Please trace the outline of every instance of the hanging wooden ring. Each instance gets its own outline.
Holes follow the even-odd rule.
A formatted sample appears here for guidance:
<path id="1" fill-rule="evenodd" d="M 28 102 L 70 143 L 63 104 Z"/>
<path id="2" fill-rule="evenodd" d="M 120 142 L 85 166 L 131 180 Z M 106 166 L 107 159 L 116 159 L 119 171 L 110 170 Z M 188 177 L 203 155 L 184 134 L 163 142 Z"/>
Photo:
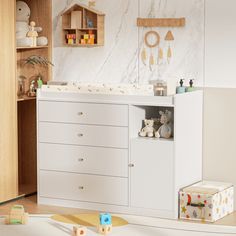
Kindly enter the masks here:
<path id="1" fill-rule="evenodd" d="M 159 45 L 160 43 L 160 35 L 155 31 L 148 31 L 145 35 L 145 43 L 147 47 L 152 48 L 153 48 Z M 156 36 L 154 37 L 156 38 L 154 43 L 150 43 L 148 39 L 150 35 Z"/>

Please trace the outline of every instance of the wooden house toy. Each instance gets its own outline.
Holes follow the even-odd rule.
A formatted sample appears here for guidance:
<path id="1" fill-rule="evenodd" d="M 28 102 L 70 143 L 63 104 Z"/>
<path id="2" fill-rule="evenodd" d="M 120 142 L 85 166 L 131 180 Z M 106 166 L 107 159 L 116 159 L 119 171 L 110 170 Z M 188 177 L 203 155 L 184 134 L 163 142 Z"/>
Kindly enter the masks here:
<path id="1" fill-rule="evenodd" d="M 63 12 L 62 16 L 62 20 L 63 44 L 67 46 L 89 47 L 102 46 L 104 45 L 104 21 L 105 17 L 104 13 L 98 11 L 85 5 L 81 4 L 75 4 Z M 68 41 L 67 35 L 71 35 L 72 34 L 76 36 L 75 43 L 72 44 L 71 41 L 72 40 Z"/>
<path id="2" fill-rule="evenodd" d="M 25 213 L 24 207 L 21 205 L 14 205 L 11 209 L 9 216 L 8 215 L 5 219 L 5 223 L 8 224 L 27 224 L 28 220 L 28 213 Z"/>

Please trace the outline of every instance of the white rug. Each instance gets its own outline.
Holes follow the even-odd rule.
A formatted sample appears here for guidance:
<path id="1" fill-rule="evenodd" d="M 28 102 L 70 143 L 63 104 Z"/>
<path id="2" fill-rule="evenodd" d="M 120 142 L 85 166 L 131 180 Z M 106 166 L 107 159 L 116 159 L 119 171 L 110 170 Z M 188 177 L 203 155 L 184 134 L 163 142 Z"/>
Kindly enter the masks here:
<path id="1" fill-rule="evenodd" d="M 114 236 L 223 236 L 236 235 L 236 227 L 212 226 L 180 222 L 167 220 L 163 220 L 151 218 L 143 217 L 136 217 L 130 216 L 124 217 L 122 214 L 122 217 L 132 223 L 125 226 L 113 228 L 113 232 L 109 235 Z M 4 225 L 4 218 L 0 217 L 0 236 L 48 236 L 66 236 L 71 235 L 73 225 L 71 225 L 57 222 L 53 220 L 48 216 L 30 216 L 29 223 L 26 225 Z M 98 236 L 97 232 L 95 228 L 88 228 L 87 236 Z M 136 224 L 139 223 L 140 225 Z"/>

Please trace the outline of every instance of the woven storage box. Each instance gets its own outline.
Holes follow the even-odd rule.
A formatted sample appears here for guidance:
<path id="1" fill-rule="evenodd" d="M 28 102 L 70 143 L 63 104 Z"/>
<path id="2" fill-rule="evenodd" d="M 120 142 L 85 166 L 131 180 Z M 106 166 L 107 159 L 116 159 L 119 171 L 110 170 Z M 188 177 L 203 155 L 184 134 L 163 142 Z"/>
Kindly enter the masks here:
<path id="1" fill-rule="evenodd" d="M 181 219 L 202 220 L 200 221 L 214 222 L 233 212 L 234 206 L 234 189 L 233 185 L 228 183 L 212 182 L 203 181 L 188 187 L 182 189 L 179 193 L 179 215 Z"/>

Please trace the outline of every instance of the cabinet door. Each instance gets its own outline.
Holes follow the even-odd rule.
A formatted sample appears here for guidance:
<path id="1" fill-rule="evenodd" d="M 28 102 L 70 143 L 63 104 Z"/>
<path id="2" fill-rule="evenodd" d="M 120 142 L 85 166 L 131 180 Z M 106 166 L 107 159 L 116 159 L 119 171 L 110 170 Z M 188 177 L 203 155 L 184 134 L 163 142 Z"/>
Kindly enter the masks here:
<path id="1" fill-rule="evenodd" d="M 174 195 L 174 185 L 173 181 L 174 177 L 173 162 L 173 141 L 141 138 L 138 138 L 131 141 L 131 159 L 133 167 L 129 169 L 131 170 L 131 207 L 142 208 L 169 211 L 173 210 Z"/>
<path id="2" fill-rule="evenodd" d="M 15 38 L 15 21 L 14 17 L 15 13 L 15 0 L 8 0 L 6 1 L 0 1 L 0 28 L 2 33 L 0 39 L 1 50 L 0 51 L 0 76 L 1 80 L 0 93 L 0 202 L 2 202 L 16 197 L 17 195 L 17 148 L 17 135 L 16 100 L 16 80 L 15 69 L 16 65 Z"/>

